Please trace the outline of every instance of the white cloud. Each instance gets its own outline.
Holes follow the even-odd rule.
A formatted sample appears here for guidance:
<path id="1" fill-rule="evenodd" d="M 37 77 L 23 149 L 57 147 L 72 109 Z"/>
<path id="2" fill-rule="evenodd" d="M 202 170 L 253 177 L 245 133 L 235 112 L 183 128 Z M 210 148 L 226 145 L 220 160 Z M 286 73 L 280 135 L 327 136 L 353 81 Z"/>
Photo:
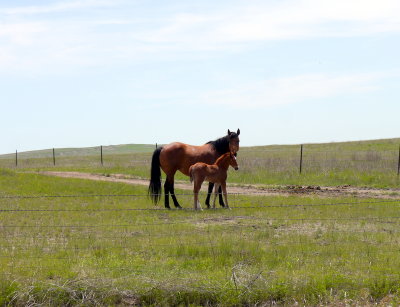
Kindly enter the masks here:
<path id="1" fill-rule="evenodd" d="M 50 4 L 39 6 L 26 6 L 7 8 L 0 9 L 0 14 L 7 15 L 28 15 L 43 14 L 61 12 L 81 9 L 102 6 L 115 5 L 117 0 L 113 1 L 109 0 L 77 0 L 79 1 L 58 2 Z"/>
<path id="2" fill-rule="evenodd" d="M 237 7 L 230 7 L 225 10 L 216 13 L 200 14 L 195 13 L 187 14 L 178 14 L 174 16 L 165 24 L 158 29 L 143 33 L 143 39 L 152 42 L 178 44 L 207 49 L 219 48 L 223 45 L 231 47 L 233 43 L 243 43 L 273 40 L 298 39 L 314 37 L 325 37 L 370 35 L 385 32 L 400 32 L 400 2 L 396 0 L 384 0 L 380 1 L 364 0 L 307 0 L 297 1 L 281 1 L 276 5 L 263 1 L 253 4 L 255 2 L 247 2 Z"/>
<path id="3" fill-rule="evenodd" d="M 267 41 L 321 37 L 367 35 L 385 32 L 400 32 L 400 1 L 388 0 L 375 1 L 367 0 L 315 0 L 267 2 L 263 1 L 255 2 L 245 1 L 234 6 L 222 6 L 216 11 L 196 11 L 194 7 L 185 7 L 185 11 L 174 10 L 158 11 L 153 15 L 141 15 L 140 7 L 136 7 L 132 2 L 104 0 L 77 0 L 75 1 L 63 1 L 41 6 L 29 6 L 0 9 L 0 16 L 3 20 L 0 26 L 0 50 L 1 48 L 0 70 L 6 71 L 21 70 L 42 70 L 43 65 L 47 67 L 46 73 L 55 70 L 59 71 L 82 65 L 103 65 L 117 61 L 139 61 L 148 58 L 162 59 L 171 56 L 177 59 L 183 53 L 211 51 L 241 51 Z M 103 10 L 101 14 L 91 14 L 92 8 L 114 6 L 110 12 Z M 84 18 L 74 19 L 68 14 L 51 15 L 59 12 L 80 13 Z"/>
<path id="4" fill-rule="evenodd" d="M 17 23 L 13 23 L 2 25 L 0 28 L 0 38 L 2 37 L 8 39 L 9 45 L 31 45 L 34 43 L 34 39 L 35 35 L 39 35 L 47 30 L 47 26 L 40 22 L 21 22 Z"/>
<path id="5" fill-rule="evenodd" d="M 270 79 L 257 82 L 232 89 L 227 89 L 205 93 L 201 99 L 201 103 L 227 105 L 240 108 L 258 107 L 268 107 L 300 103 L 308 100 L 323 99 L 347 94 L 373 91 L 379 89 L 375 82 L 389 74 L 375 73 L 377 74 L 358 74 L 337 76 L 322 74 L 308 74 L 289 77 Z"/>

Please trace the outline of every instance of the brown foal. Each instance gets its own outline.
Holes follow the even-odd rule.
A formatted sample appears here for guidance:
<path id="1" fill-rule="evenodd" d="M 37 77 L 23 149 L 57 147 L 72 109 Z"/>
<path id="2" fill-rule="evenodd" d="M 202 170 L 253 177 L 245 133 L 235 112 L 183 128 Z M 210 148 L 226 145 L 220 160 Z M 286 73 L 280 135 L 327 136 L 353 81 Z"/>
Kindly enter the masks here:
<path id="1" fill-rule="evenodd" d="M 190 181 L 194 183 L 194 210 L 200 209 L 202 211 L 200 203 L 198 199 L 198 194 L 202 184 L 205 180 L 211 182 L 215 184 L 214 197 L 213 204 L 213 208 L 215 208 L 215 201 L 217 196 L 218 190 L 221 185 L 222 191 L 225 201 L 226 208 L 229 208 L 227 197 L 226 185 L 227 173 L 229 166 L 231 166 L 236 170 L 238 170 L 238 166 L 237 161 L 235 155 L 231 152 L 227 152 L 219 157 L 216 162 L 212 165 L 201 162 L 196 163 L 189 168 Z"/>

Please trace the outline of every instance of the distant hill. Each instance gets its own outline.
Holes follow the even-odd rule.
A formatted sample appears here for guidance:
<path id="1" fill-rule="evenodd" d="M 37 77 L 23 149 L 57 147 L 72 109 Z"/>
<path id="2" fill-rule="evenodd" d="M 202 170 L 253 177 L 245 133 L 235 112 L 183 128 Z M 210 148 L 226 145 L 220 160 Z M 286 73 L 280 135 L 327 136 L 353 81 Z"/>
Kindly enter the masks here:
<path id="1" fill-rule="evenodd" d="M 393 138 L 391 139 L 385 139 L 361 141 L 340 142 L 322 143 L 305 143 L 304 146 L 308 150 L 331 151 L 375 151 L 398 150 L 400 143 L 400 138 Z M 107 155 L 129 154 L 140 153 L 148 153 L 153 152 L 155 148 L 155 144 L 123 144 L 121 145 L 117 145 L 103 146 L 103 153 Z M 56 148 L 55 150 L 58 157 L 94 156 L 100 154 L 100 146 L 94 147 L 72 148 Z M 294 145 L 273 145 L 240 147 L 242 152 L 251 151 L 284 151 L 297 150 L 301 144 L 296 144 Z M 52 149 L 45 149 L 34 151 L 18 152 L 18 156 L 23 159 L 46 158 L 52 156 Z M 15 153 L 0 155 L 0 159 L 10 159 L 14 157 Z"/>
<path id="2" fill-rule="evenodd" d="M 341 142 L 319 143 L 303 143 L 304 147 L 308 150 L 329 151 L 379 151 L 394 150 L 398 150 L 400 145 L 400 138 L 393 138 L 391 139 L 381 139 L 375 140 L 355 141 Z M 274 150 L 278 151 L 282 150 L 286 151 L 292 149 L 298 149 L 300 145 L 298 144 L 293 145 L 270 145 L 262 146 L 242 147 L 244 151 L 263 150 L 274 151 Z"/>
<path id="3" fill-rule="evenodd" d="M 103 146 L 103 153 L 110 155 L 111 154 L 118 154 L 141 153 L 151 152 L 155 150 L 155 145 L 145 144 L 127 144 L 123 145 L 117 145 Z M 99 155 L 100 149 L 100 145 L 95 147 L 71 148 L 56 148 L 55 151 L 58 156 L 63 157 L 88 156 Z M 53 149 L 45 149 L 43 150 L 30 151 L 22 152 L 18 152 L 18 156 L 21 158 L 45 158 L 51 156 Z M 10 154 L 0 155 L 0 159 L 9 159 L 15 156 L 15 152 Z"/>

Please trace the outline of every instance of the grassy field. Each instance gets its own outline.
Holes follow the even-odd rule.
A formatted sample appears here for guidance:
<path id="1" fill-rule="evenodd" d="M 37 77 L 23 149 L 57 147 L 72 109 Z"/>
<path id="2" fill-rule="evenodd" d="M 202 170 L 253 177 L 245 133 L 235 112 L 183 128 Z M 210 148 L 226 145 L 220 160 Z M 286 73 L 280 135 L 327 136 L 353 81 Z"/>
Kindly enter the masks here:
<path id="1" fill-rule="evenodd" d="M 359 199 L 353 197 L 321 199 L 314 197 L 284 196 L 229 195 L 233 210 L 206 210 L 202 212 L 187 210 L 164 210 L 152 206 L 146 196 L 147 188 L 114 183 L 74 179 L 55 178 L 0 168 L 0 305 L 149 305 L 160 306 L 183 305 L 217 305 L 226 306 L 271 304 L 286 305 L 371 305 L 375 303 L 396 305 L 400 304 L 400 278 L 399 201 Z M 192 199 L 190 195 L 179 195 L 182 205 L 191 208 Z"/>
<path id="2" fill-rule="evenodd" d="M 238 157 L 240 172 L 230 172 L 230 182 L 243 184 L 284 185 L 318 185 L 329 186 L 348 185 L 387 188 L 400 188 L 398 173 L 399 150 L 400 138 L 370 141 L 320 144 L 305 144 L 303 148 L 303 156 L 302 173 L 299 175 L 300 145 L 279 145 L 248 147 L 241 147 Z M 52 150 L 19 153 L 18 170 L 63 170 L 67 171 L 74 170 L 85 172 L 107 174 L 120 173 L 142 178 L 148 178 L 151 158 L 155 145 L 119 145 L 103 147 L 103 166 L 100 162 L 100 147 L 73 149 L 56 149 L 56 166 L 53 165 Z M 0 156 L 0 167 L 15 169 L 15 154 Z M 187 180 L 187 177 L 177 174 L 177 180 Z"/>
<path id="3" fill-rule="evenodd" d="M 400 303 L 400 280 L 399 201 L 381 199 L 358 199 L 354 197 L 320 198 L 316 196 L 286 196 L 230 195 L 231 210 L 206 210 L 200 213 L 189 210 L 167 210 L 152 205 L 146 196 L 147 188 L 116 183 L 49 177 L 38 174 L 39 170 L 61 170 L 108 174 L 118 173 L 148 179 L 153 145 L 120 145 L 103 148 L 104 166 L 100 165 L 100 148 L 56 149 L 56 166 L 53 165 L 52 150 L 19 153 L 18 168 L 13 154 L 0 156 L 0 305 L 156 305 L 217 305 L 226 306 L 276 304 L 281 305 L 396 305 Z M 400 139 L 378 141 L 303 145 L 303 173 L 299 174 L 300 145 L 241 147 L 238 160 L 240 171 L 229 171 L 229 183 L 267 185 L 347 185 L 388 188 L 400 188 L 397 168 Z M 192 208 L 192 196 L 178 190 L 180 203 L 186 208 Z M 179 174 L 176 179 L 189 180 Z"/>

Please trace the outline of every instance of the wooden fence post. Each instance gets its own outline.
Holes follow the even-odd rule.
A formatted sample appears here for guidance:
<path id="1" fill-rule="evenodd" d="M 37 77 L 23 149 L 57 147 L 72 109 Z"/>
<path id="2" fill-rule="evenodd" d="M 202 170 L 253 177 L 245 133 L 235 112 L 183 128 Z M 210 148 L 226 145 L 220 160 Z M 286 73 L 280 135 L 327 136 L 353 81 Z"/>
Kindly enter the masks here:
<path id="1" fill-rule="evenodd" d="M 302 169 L 303 155 L 303 144 L 301 144 L 300 157 L 299 173 L 301 174 L 302 173 Z"/>
<path id="2" fill-rule="evenodd" d="M 15 166 L 18 167 L 18 153 L 16 149 L 15 158 Z"/>
<path id="3" fill-rule="evenodd" d="M 400 147 L 399 145 L 399 150 L 398 163 L 397 176 L 399 176 L 400 174 Z"/>
<path id="4" fill-rule="evenodd" d="M 55 150 L 53 147 L 53 165 L 55 166 L 56 165 L 55 156 Z"/>
<path id="5" fill-rule="evenodd" d="M 101 164 L 103 167 L 103 147 L 101 144 L 100 148 L 101 158 Z"/>

